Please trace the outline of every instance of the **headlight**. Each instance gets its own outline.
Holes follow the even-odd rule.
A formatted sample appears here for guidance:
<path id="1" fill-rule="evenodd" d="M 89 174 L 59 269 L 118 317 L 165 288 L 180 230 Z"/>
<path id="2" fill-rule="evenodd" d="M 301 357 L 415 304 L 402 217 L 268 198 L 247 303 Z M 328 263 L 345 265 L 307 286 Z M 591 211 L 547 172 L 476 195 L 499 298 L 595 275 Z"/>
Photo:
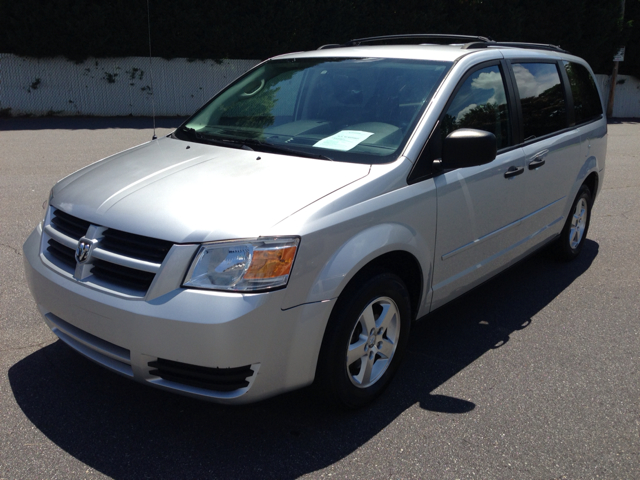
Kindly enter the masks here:
<path id="1" fill-rule="evenodd" d="M 279 237 L 242 241 L 244 240 L 203 244 L 198 251 L 186 277 L 183 286 L 218 290 L 235 291 L 251 291 L 266 290 L 284 286 L 287 284 L 300 240 L 294 237 Z"/>

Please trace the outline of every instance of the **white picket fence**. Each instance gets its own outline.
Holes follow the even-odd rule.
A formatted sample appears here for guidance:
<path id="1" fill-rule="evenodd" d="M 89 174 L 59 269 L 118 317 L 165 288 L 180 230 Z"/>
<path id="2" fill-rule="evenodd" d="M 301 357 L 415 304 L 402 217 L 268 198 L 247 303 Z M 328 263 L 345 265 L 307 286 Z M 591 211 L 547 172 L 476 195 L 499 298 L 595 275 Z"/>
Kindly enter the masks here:
<path id="1" fill-rule="evenodd" d="M 43 59 L 25 58 L 10 54 L 0 54 L 0 116 L 21 115 L 152 116 L 152 87 L 150 71 L 153 71 L 153 81 L 155 114 L 159 116 L 188 116 L 221 89 L 256 64 L 259 60 L 203 60 L 177 59 L 167 60 L 160 58 L 134 57 L 103 59 L 91 59 L 78 63 L 61 58 Z M 631 76 L 619 75 L 616 87 L 613 117 L 640 118 L 640 80 Z M 595 75 L 604 99 L 608 102 L 609 80 L 608 75 Z"/>

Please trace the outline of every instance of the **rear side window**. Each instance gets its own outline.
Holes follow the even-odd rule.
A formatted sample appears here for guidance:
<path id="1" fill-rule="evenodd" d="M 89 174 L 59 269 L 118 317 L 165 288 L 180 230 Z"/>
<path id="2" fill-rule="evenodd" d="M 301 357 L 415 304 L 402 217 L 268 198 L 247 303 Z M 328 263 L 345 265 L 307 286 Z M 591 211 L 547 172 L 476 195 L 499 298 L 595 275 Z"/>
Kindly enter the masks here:
<path id="1" fill-rule="evenodd" d="M 556 63 L 513 63 L 513 68 L 520 98 L 522 108 L 523 124 L 523 134 L 525 141 L 540 137 L 549 134 L 567 127 L 566 107 L 564 93 Z"/>
<path id="2" fill-rule="evenodd" d="M 567 61 L 563 62 L 568 76 L 573 99 L 576 124 L 584 123 L 599 117 L 603 113 L 600 99 L 595 82 L 589 71 L 583 65 Z"/>
<path id="3" fill-rule="evenodd" d="M 442 121 L 442 128 L 443 138 L 455 130 L 462 128 L 471 128 L 491 132 L 496 136 L 498 149 L 506 147 L 510 144 L 510 128 L 509 115 L 503 77 L 498 65 L 484 68 L 473 72 L 464 82 L 451 103 Z"/>

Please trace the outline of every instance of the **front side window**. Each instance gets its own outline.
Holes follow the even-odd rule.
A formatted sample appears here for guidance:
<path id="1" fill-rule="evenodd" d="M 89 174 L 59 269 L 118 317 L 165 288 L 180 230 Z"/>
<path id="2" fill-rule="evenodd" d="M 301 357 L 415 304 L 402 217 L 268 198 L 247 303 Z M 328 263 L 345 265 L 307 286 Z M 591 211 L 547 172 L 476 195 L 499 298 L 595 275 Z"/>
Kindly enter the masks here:
<path id="1" fill-rule="evenodd" d="M 442 121 L 442 130 L 443 138 L 455 130 L 462 128 L 471 128 L 491 132 L 496 136 L 498 149 L 506 147 L 510 144 L 510 127 L 508 107 L 503 76 L 498 65 L 481 69 L 471 74 L 464 82 L 451 103 Z"/>
<path id="2" fill-rule="evenodd" d="M 603 112 L 599 94 L 594 80 L 591 74 L 583 65 L 572 62 L 563 62 L 568 76 L 573 99 L 575 119 L 576 124 L 587 122 L 602 115 Z"/>
<path id="3" fill-rule="evenodd" d="M 300 58 L 288 60 L 271 60 L 251 71 L 224 90 L 180 127 L 174 135 L 180 139 L 225 146 L 292 155 L 308 156 L 355 163 L 385 163 L 395 160 L 408 140 L 428 102 L 450 67 L 450 62 L 373 58 Z"/>
<path id="4" fill-rule="evenodd" d="M 561 83 L 559 74 L 555 63 L 516 63 L 513 67 L 522 109 L 523 123 L 523 134 L 525 142 L 557 131 L 567 127 L 566 107 L 563 87 Z"/>

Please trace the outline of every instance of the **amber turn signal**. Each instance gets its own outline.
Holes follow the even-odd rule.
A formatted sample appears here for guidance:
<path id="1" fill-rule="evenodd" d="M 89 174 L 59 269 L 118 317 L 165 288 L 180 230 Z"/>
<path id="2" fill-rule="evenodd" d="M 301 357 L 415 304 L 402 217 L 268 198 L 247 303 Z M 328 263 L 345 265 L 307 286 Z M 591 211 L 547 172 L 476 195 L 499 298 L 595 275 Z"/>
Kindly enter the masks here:
<path id="1" fill-rule="evenodd" d="M 262 250 L 255 250 L 251 264 L 244 276 L 245 279 L 258 279 L 280 277 L 289 274 L 291 270 L 297 249 L 296 245 L 287 247 Z"/>

